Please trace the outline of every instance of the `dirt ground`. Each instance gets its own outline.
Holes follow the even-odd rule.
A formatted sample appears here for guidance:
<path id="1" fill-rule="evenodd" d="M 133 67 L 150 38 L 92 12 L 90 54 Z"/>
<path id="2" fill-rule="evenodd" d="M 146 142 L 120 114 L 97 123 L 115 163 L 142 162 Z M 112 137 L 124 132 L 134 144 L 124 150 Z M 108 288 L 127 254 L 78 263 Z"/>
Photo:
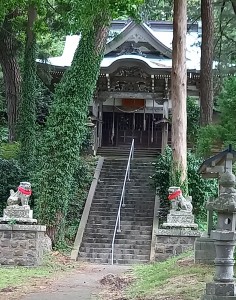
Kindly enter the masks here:
<path id="1" fill-rule="evenodd" d="M 130 267 L 117 265 L 112 266 L 110 265 L 102 265 L 84 264 L 76 269 L 60 276 L 49 279 L 32 279 L 32 284 L 28 284 L 25 286 L 9 288 L 1 290 L 0 295 L 0 300 L 92 300 L 100 298 L 101 289 L 103 285 L 102 282 L 104 278 L 108 278 L 114 276 L 118 276 L 129 270 Z"/>

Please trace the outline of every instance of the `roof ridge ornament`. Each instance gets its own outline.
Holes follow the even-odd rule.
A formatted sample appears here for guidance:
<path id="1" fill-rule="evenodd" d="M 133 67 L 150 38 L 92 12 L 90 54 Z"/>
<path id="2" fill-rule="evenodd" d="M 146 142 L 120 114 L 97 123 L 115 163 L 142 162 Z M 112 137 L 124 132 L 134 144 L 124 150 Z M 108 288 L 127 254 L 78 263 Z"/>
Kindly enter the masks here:
<path id="1" fill-rule="evenodd" d="M 134 43 L 130 43 L 130 44 L 123 48 L 117 55 L 117 56 L 126 55 L 139 55 L 145 57 L 147 56 L 139 49 L 140 48 L 134 47 Z"/>

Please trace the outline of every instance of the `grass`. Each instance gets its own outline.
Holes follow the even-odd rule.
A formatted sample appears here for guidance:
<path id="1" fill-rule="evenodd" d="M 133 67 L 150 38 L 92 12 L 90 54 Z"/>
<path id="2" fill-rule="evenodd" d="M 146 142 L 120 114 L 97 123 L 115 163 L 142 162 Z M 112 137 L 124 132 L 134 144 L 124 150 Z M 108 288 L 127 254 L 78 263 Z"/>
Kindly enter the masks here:
<path id="1" fill-rule="evenodd" d="M 0 292 L 10 287 L 17 287 L 22 286 L 27 284 L 27 282 L 32 282 L 32 280 L 36 280 L 42 278 L 47 278 L 51 277 L 56 274 L 62 273 L 71 269 L 73 264 L 68 263 L 66 259 L 62 256 L 56 253 L 56 254 L 46 256 L 43 265 L 38 267 L 0 267 Z"/>
<path id="2" fill-rule="evenodd" d="M 193 264 L 193 260 L 190 253 L 181 256 L 172 258 L 164 262 L 145 265 L 135 266 L 132 273 L 135 279 L 133 283 L 126 292 L 129 299 L 146 299 L 165 300 L 169 299 L 182 300 L 193 300 L 200 299 L 205 287 L 205 283 L 211 281 L 214 268 L 210 266 L 198 265 Z"/>

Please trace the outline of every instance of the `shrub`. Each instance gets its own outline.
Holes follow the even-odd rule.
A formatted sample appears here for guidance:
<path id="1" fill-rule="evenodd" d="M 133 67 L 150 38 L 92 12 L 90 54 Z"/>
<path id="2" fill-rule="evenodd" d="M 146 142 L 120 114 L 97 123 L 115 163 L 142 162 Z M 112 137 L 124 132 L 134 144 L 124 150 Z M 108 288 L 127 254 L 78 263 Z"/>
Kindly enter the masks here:
<path id="1" fill-rule="evenodd" d="M 18 164 L 15 160 L 10 160 L 0 159 L 0 171 L 1 175 L 0 180 L 0 208 L 1 212 L 6 206 L 6 202 L 10 194 L 10 192 L 9 194 L 10 189 L 16 189 L 22 179 L 22 172 Z"/>
<path id="2" fill-rule="evenodd" d="M 9 160 L 10 159 L 16 159 L 18 158 L 19 150 L 19 143 L 15 142 L 16 143 L 2 143 L 0 146 L 0 156 L 1 158 Z"/>
<path id="3" fill-rule="evenodd" d="M 205 205 L 208 199 L 212 197 L 216 197 L 218 189 L 216 180 L 206 180 L 202 178 L 200 174 L 198 174 L 198 168 L 200 167 L 202 160 L 196 157 L 196 155 L 190 152 L 188 154 L 188 180 L 187 178 L 189 195 L 192 195 L 193 212 L 199 225 L 201 228 L 206 219 L 206 212 Z M 160 200 L 160 222 L 164 219 L 169 209 L 170 204 L 168 200 L 168 189 L 173 183 L 171 179 L 172 150 L 168 147 L 163 155 L 158 157 L 155 163 L 155 172 L 153 176 L 154 183 Z"/>

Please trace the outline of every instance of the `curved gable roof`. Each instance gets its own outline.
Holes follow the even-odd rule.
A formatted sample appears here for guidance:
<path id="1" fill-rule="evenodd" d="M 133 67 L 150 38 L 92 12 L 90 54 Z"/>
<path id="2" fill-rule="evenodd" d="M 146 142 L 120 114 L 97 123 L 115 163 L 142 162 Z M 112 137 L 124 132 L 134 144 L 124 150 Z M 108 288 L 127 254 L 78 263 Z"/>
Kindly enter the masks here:
<path id="1" fill-rule="evenodd" d="M 131 37 L 137 37 L 138 40 L 139 36 L 151 45 L 157 50 L 169 58 L 172 58 L 172 50 L 161 42 L 154 36 L 151 29 L 145 24 L 137 24 L 134 22 L 130 22 L 123 30 L 122 32 L 109 42 L 108 42 L 106 46 L 105 55 L 113 51 L 120 46 L 125 42 Z"/>

